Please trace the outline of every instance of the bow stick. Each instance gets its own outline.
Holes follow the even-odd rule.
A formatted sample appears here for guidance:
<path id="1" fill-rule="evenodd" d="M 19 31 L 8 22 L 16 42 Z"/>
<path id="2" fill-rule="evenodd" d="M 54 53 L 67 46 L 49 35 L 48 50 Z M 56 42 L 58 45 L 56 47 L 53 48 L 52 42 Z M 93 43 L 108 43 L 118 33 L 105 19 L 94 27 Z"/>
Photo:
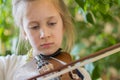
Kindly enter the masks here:
<path id="1" fill-rule="evenodd" d="M 50 76 L 44 78 L 43 80 L 48 80 L 59 76 L 63 74 L 78 68 L 79 67 L 83 66 L 90 63 L 94 62 L 103 58 L 111 55 L 120 51 L 120 43 L 119 43 L 115 45 L 114 45 L 99 51 L 95 53 L 81 59 L 75 61 L 71 63 L 70 63 L 58 68 L 44 73 L 33 77 L 28 79 L 29 80 L 33 80 L 37 78 L 42 77 L 51 73 L 54 73 L 55 71 L 55 74 L 49 75 Z M 80 62 L 80 64 L 76 64 L 79 63 Z"/>

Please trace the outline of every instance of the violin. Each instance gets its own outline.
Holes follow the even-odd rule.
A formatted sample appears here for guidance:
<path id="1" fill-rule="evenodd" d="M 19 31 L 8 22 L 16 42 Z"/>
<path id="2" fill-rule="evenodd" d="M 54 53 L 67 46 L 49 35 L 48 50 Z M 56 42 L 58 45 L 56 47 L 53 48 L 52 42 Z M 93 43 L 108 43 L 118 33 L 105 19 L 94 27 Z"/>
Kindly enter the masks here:
<path id="1" fill-rule="evenodd" d="M 62 66 L 58 67 L 57 68 L 44 73 L 30 78 L 27 80 L 34 80 L 40 77 L 48 75 L 52 73 L 53 73 L 53 74 L 44 78 L 43 80 L 48 80 L 52 79 L 61 75 L 69 72 L 78 68 L 79 67 L 81 67 L 85 65 L 99 60 L 106 57 L 116 53 L 120 52 L 120 43 L 119 43 L 115 45 L 114 45 L 99 51 L 92 54 L 88 56 L 81 59 L 75 61 Z"/>
<path id="2" fill-rule="evenodd" d="M 47 72 L 51 70 L 56 69 L 65 65 L 71 62 L 72 62 L 72 58 L 71 58 L 70 54 L 69 54 L 65 52 L 60 51 L 63 49 L 58 49 L 56 52 L 51 55 L 44 55 L 42 54 L 35 56 L 35 60 L 37 65 L 37 68 L 40 74 Z M 70 80 L 75 78 L 76 76 L 77 78 L 77 80 L 81 80 L 79 79 L 79 75 L 78 77 L 76 73 L 75 75 L 76 71 L 77 70 L 72 70 L 74 71 L 69 72 L 59 76 L 60 77 L 54 77 L 56 78 L 51 80 L 68 80 L 69 79 Z M 75 77 L 74 78 L 72 77 L 74 74 Z"/>

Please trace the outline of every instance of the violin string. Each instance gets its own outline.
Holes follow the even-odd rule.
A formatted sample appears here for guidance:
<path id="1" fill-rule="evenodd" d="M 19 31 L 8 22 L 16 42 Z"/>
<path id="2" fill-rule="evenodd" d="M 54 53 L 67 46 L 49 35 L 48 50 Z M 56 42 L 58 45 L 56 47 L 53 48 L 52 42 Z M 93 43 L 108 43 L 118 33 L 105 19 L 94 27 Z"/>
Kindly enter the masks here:
<path id="1" fill-rule="evenodd" d="M 41 60 L 42 66 L 42 71 L 45 72 L 46 72 L 45 69 L 46 65 L 45 61 L 44 61 L 42 56 L 40 55 L 39 55 Z"/>
<path id="2" fill-rule="evenodd" d="M 120 49 L 118 49 L 120 45 L 120 43 L 117 44 L 104 49 L 97 52 L 91 55 L 90 55 L 79 60 L 75 61 L 71 63 L 61 67 L 59 68 L 40 75 L 35 76 L 28 79 L 28 80 L 32 80 L 34 79 L 52 73 L 53 72 L 59 71 L 65 69 L 67 67 L 71 65 L 73 65 L 79 62 L 82 62 L 82 61 L 88 60 L 88 59 L 93 58 L 94 59 L 94 57 L 98 56 L 99 57 L 99 55 L 101 55 L 104 54 L 109 51 L 109 52 L 113 50 L 118 49 L 118 51 L 120 51 Z M 113 52 L 113 54 L 117 52 Z M 107 55 L 105 57 L 110 55 Z M 111 54 L 110 54 L 111 55 Z"/>
<path id="3" fill-rule="evenodd" d="M 42 67 L 43 65 L 42 70 L 44 72 L 51 70 L 50 69 L 48 66 L 49 62 L 42 57 L 44 56 L 39 55 L 39 56 L 41 60 L 42 65 L 43 63 Z"/>
<path id="4" fill-rule="evenodd" d="M 117 48 L 117 49 L 107 52 L 106 53 L 91 59 L 86 60 L 77 65 L 75 65 L 71 67 L 69 67 L 65 69 L 54 74 L 50 76 L 43 79 L 44 80 L 49 80 L 55 77 L 59 76 L 68 72 L 72 70 L 74 70 L 78 68 L 79 67 L 81 67 L 87 64 L 94 62 L 103 58 L 107 56 L 111 55 L 120 51 L 120 48 Z"/>

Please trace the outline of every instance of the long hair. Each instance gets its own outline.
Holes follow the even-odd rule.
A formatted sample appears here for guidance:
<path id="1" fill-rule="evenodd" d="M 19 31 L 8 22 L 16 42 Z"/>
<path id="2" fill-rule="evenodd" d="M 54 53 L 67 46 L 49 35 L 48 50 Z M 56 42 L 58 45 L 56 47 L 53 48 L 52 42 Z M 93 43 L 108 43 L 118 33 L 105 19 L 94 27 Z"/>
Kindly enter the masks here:
<path id="1" fill-rule="evenodd" d="M 64 31 L 65 32 L 64 35 L 62 46 L 63 50 L 69 52 L 70 52 L 71 49 L 74 43 L 75 39 L 75 34 L 74 36 L 75 31 L 71 15 L 68 9 L 63 0 L 46 0 L 52 3 L 53 4 L 60 15 L 63 21 Z M 24 37 L 23 32 L 22 20 L 23 18 L 24 10 L 23 8 L 28 5 L 25 5 L 30 2 L 31 3 L 34 1 L 38 1 L 36 0 L 13 0 L 13 15 L 15 22 L 20 29 L 18 30 L 20 30 L 20 34 L 19 38 L 18 47 L 17 51 L 19 51 L 16 53 L 21 53 L 21 50 L 20 50 L 23 46 L 24 48 L 25 43 L 26 43 L 23 37 Z M 29 46 L 31 45 L 29 44 L 28 44 Z"/>

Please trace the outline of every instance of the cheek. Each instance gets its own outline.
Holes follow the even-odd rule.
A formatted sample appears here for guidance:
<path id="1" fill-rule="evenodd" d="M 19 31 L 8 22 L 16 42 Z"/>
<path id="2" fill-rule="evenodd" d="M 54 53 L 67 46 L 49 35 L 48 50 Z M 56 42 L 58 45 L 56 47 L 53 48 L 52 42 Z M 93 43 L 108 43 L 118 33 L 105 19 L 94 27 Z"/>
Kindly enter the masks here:
<path id="1" fill-rule="evenodd" d="M 38 46 L 40 41 L 39 42 L 39 38 L 37 34 L 36 35 L 34 34 L 29 33 L 28 35 L 29 41 L 32 47 L 37 47 Z"/>
<path id="2" fill-rule="evenodd" d="M 57 43 L 60 44 L 62 43 L 63 36 L 63 32 L 60 28 L 59 30 L 56 30 L 55 35 L 54 33 Z"/>
<path id="3" fill-rule="evenodd" d="M 31 39 L 30 38 L 30 43 L 33 48 L 37 49 L 39 47 L 40 43 L 40 41 L 35 38 Z"/>

